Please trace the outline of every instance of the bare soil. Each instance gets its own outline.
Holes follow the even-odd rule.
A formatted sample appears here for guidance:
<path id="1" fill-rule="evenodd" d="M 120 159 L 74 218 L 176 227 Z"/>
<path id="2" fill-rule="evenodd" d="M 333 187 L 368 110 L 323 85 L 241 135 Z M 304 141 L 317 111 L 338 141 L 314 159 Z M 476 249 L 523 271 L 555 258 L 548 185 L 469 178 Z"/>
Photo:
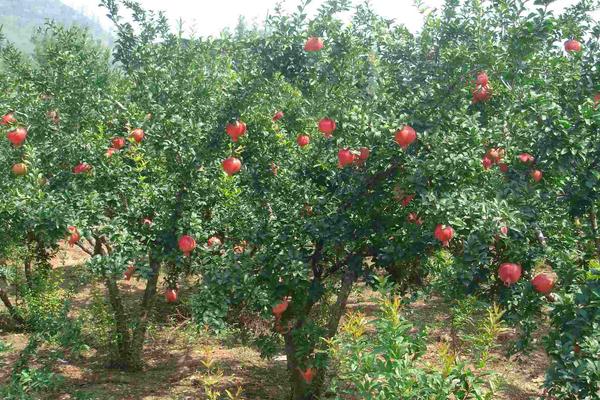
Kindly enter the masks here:
<path id="1" fill-rule="evenodd" d="M 190 321 L 184 304 L 175 305 L 167 304 L 161 295 L 145 345 L 146 368 L 141 372 L 131 373 L 106 368 L 107 355 L 98 350 L 89 350 L 79 358 L 63 360 L 55 366 L 55 371 L 66 378 L 59 392 L 44 394 L 40 399 L 163 400 L 171 399 L 192 400 L 212 399 L 209 392 L 222 393 L 218 399 L 225 398 L 225 389 L 235 394 L 239 387 L 243 393 L 236 399 L 257 400 L 281 400 L 287 398 L 287 380 L 284 357 L 277 357 L 273 360 L 262 359 L 258 352 L 231 338 L 216 338 L 196 329 Z M 498 399 L 523 400 L 535 398 L 541 394 L 540 388 L 549 359 L 540 347 L 525 356 L 506 357 L 508 341 L 493 353 L 489 367 L 500 382 L 501 393 Z M 64 247 L 52 262 L 54 269 L 63 275 L 65 286 L 72 290 L 72 315 L 80 315 L 93 304 L 94 297 L 105 292 L 103 286 L 93 281 L 81 265 L 88 256 L 76 248 Z M 428 338 L 428 351 L 425 360 L 434 364 L 439 360 L 440 347 L 450 334 L 448 307 L 439 298 L 426 301 L 417 301 L 405 309 L 405 315 L 419 328 L 428 327 L 431 333 Z M 13 346 L 9 352 L 1 355 L 4 367 L 0 369 L 0 385 L 9 379 L 10 368 L 27 342 L 27 334 L 12 330 L 5 314 L 0 317 L 0 340 Z M 349 311 L 360 311 L 368 315 L 375 310 L 374 294 L 363 286 L 352 295 L 349 304 Z M 127 300 L 133 305 L 141 295 L 144 283 L 134 279 L 120 283 L 127 293 Z M 185 286 L 180 298 L 185 299 Z"/>

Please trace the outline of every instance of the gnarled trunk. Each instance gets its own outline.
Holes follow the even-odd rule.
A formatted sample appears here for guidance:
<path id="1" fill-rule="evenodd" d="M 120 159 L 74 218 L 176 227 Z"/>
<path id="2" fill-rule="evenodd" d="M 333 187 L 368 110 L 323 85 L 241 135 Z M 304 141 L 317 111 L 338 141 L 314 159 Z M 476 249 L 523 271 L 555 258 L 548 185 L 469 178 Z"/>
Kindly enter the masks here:
<path id="1" fill-rule="evenodd" d="M 23 324 L 25 322 L 16 309 L 13 305 L 8 296 L 8 284 L 5 278 L 0 276 L 0 298 L 7 309 L 9 313 L 13 319 L 17 324 Z"/>

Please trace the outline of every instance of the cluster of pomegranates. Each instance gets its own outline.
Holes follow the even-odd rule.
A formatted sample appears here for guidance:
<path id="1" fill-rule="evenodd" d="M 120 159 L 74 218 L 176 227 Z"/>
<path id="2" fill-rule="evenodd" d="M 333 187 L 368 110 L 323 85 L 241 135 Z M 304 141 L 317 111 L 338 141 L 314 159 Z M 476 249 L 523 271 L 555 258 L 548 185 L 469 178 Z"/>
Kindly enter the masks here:
<path id="1" fill-rule="evenodd" d="M 126 139 L 123 137 L 116 137 L 111 140 L 111 146 L 107 149 L 106 154 L 107 157 L 111 157 L 113 154 L 122 149 L 126 146 Z M 145 136 L 145 132 L 140 128 L 133 129 L 130 135 L 130 138 L 137 143 L 141 143 Z"/>
<path id="2" fill-rule="evenodd" d="M 504 173 L 508 172 L 508 165 L 501 162 L 505 154 L 505 150 L 501 148 L 490 148 L 486 153 L 482 159 L 482 164 L 485 170 L 489 169 L 494 165 L 498 165 L 499 169 Z"/>
<path id="3" fill-rule="evenodd" d="M 15 147 L 20 147 L 25 141 L 27 137 L 28 133 L 27 129 L 21 126 L 17 126 L 9 131 L 6 136 L 10 143 Z M 14 126 L 17 122 L 14 113 L 10 112 L 0 117 L 0 126 Z M 15 163 L 11 169 L 14 175 L 18 176 L 22 176 L 27 174 L 28 168 L 25 163 Z"/>
<path id="4" fill-rule="evenodd" d="M 485 72 L 481 72 L 477 74 L 475 82 L 475 87 L 472 93 L 472 103 L 475 104 L 481 102 L 485 102 L 489 100 L 492 96 L 493 91 L 489 84 L 489 77 Z"/>
<path id="5" fill-rule="evenodd" d="M 498 274 L 499 278 L 506 286 L 510 286 L 517 282 L 521 277 L 522 273 L 522 269 L 521 265 L 514 263 L 502 263 L 498 269 Z M 531 281 L 534 290 L 542 294 L 549 294 L 552 290 L 555 284 L 555 276 L 551 273 L 543 272 L 536 275 Z"/>
<path id="6" fill-rule="evenodd" d="M 527 153 L 523 153 L 519 154 L 518 158 L 523 164 L 530 165 L 534 164 L 535 160 L 535 158 L 531 155 Z M 535 182 L 539 182 L 541 181 L 543 177 L 543 172 L 538 169 L 532 169 L 530 173 L 530 175 Z"/>
<path id="7" fill-rule="evenodd" d="M 348 148 L 343 148 L 338 151 L 338 168 L 344 168 L 347 166 L 356 165 L 360 165 L 364 164 L 369 157 L 370 153 L 369 149 L 365 147 L 362 147 L 358 150 L 352 150 Z"/>

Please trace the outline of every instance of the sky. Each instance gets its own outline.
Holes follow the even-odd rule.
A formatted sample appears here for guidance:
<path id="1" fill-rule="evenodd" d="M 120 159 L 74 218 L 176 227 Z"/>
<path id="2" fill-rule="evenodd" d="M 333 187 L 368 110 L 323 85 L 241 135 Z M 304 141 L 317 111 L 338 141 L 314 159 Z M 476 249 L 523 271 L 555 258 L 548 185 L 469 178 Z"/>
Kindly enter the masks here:
<path id="1" fill-rule="evenodd" d="M 260 23 L 278 0 L 140 0 L 141 4 L 148 9 L 165 11 L 173 25 L 181 17 L 187 32 L 191 31 L 200 36 L 218 35 L 221 30 L 226 27 L 233 28 L 237 24 L 238 18 L 241 14 L 250 22 L 255 21 Z M 423 17 L 414 5 L 414 0 L 370 0 L 373 8 L 381 15 L 404 25 L 413 32 L 417 31 L 423 23 Z M 111 24 L 105 16 L 105 10 L 98 7 L 99 0 L 61 0 L 66 4 L 83 11 L 88 15 L 95 16 L 106 29 L 110 29 Z M 576 2 L 576 0 L 557 0 L 553 5 L 553 9 L 561 9 Z M 422 0 L 427 7 L 434 9 L 441 6 L 444 0 Z M 299 4 L 301 0 L 284 0 L 284 9 L 293 10 Z M 311 11 L 316 9 L 323 0 L 313 0 L 310 6 Z M 363 0 L 354 0 L 354 3 L 359 3 Z M 600 13 L 596 12 L 595 16 L 600 17 Z"/>

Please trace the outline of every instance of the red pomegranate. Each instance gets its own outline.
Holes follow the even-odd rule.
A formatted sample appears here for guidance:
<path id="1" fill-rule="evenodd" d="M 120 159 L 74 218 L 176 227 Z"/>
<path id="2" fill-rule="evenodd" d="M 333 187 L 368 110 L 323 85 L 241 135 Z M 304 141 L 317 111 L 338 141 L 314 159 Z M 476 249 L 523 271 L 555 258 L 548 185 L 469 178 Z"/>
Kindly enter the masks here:
<path id="1" fill-rule="evenodd" d="M 494 164 L 499 163 L 504 155 L 504 150 L 500 148 L 492 148 L 487 151 L 487 152 L 485 156 L 489 158 Z"/>
<path id="2" fill-rule="evenodd" d="M 416 132 L 411 126 L 407 125 L 401 129 L 396 132 L 395 137 L 395 141 L 405 150 L 416 140 L 417 136 Z"/>
<path id="3" fill-rule="evenodd" d="M 594 96 L 593 101 L 594 99 L 594 108 L 596 108 L 600 103 L 600 93 L 598 93 Z"/>
<path id="4" fill-rule="evenodd" d="M 112 147 L 118 150 L 119 150 L 126 146 L 125 145 L 126 143 L 125 138 L 121 137 L 117 137 L 113 139 L 111 143 L 112 143 Z"/>
<path id="5" fill-rule="evenodd" d="M 208 248 L 209 247 L 211 247 L 220 246 L 222 243 L 220 238 L 216 236 L 211 236 L 207 241 Z"/>
<path id="6" fill-rule="evenodd" d="M 297 140 L 296 140 L 298 145 L 301 147 L 307 146 L 310 142 L 310 137 L 307 135 L 298 135 Z"/>
<path id="7" fill-rule="evenodd" d="M 338 166 L 339 168 L 343 168 L 348 165 L 352 165 L 354 161 L 354 156 L 350 150 L 350 149 L 346 148 L 344 149 L 340 149 L 338 152 Z"/>
<path id="8" fill-rule="evenodd" d="M 509 167 L 508 164 L 504 163 L 500 163 L 502 164 L 499 164 L 499 168 L 501 172 L 506 173 L 509 171 Z"/>
<path id="9" fill-rule="evenodd" d="M 475 104 L 479 102 L 483 102 L 487 101 L 491 98 L 492 94 L 492 89 L 488 86 L 477 85 L 475 89 L 472 92 L 472 103 Z"/>
<path id="10" fill-rule="evenodd" d="M 3 126 L 12 124 L 16 122 L 16 118 L 15 118 L 13 113 L 8 113 L 4 115 L 3 115 L 0 120 L 0 125 L 2 125 Z"/>
<path id="11" fill-rule="evenodd" d="M 564 43 L 564 47 L 567 52 L 580 52 L 582 48 L 582 46 L 580 42 L 574 39 L 569 39 L 571 40 L 568 40 Z"/>
<path id="12" fill-rule="evenodd" d="M 306 383 L 310 385 L 313 379 L 315 374 L 312 368 L 308 368 L 304 371 L 300 371 L 302 377 Z"/>
<path id="13" fill-rule="evenodd" d="M 17 147 L 21 146 L 26 139 L 28 133 L 26 128 L 20 127 L 6 133 L 8 134 L 7 135 L 7 139 L 16 147 Z"/>
<path id="14" fill-rule="evenodd" d="M 80 239 L 80 234 L 75 226 L 68 226 L 69 237 L 68 242 L 70 246 L 72 246 L 77 243 Z"/>
<path id="15" fill-rule="evenodd" d="M 114 153 L 118 151 L 116 148 L 112 147 L 111 147 L 109 148 L 108 148 L 105 154 L 105 156 L 110 158 Z"/>
<path id="16" fill-rule="evenodd" d="M 183 235 L 179 237 L 178 244 L 179 248 L 183 253 L 185 257 L 190 256 L 191 252 L 195 249 L 196 245 L 194 238 L 188 235 Z"/>
<path id="17" fill-rule="evenodd" d="M 484 169 L 487 170 L 489 170 L 491 167 L 493 163 L 493 162 L 488 156 L 484 156 L 481 161 Z"/>
<path id="18" fill-rule="evenodd" d="M 124 274 L 124 279 L 128 281 L 130 280 L 132 276 L 136 269 L 136 268 L 134 265 L 130 264 Z"/>
<path id="19" fill-rule="evenodd" d="M 359 150 L 358 161 L 359 163 L 363 163 L 369 158 L 370 154 L 370 149 L 366 147 L 361 147 Z"/>
<path id="20" fill-rule="evenodd" d="M 289 305 L 289 300 L 286 296 L 281 302 L 272 307 L 272 312 L 276 319 L 280 319 L 282 315 L 287 309 Z"/>
<path id="21" fill-rule="evenodd" d="M 522 273 L 522 269 L 520 265 L 515 263 L 504 263 L 500 265 L 498 270 L 498 274 L 501 281 L 507 286 L 509 286 L 517 282 L 520 278 Z"/>
<path id="22" fill-rule="evenodd" d="M 535 158 L 531 155 L 527 153 L 520 153 L 518 157 L 521 162 L 526 164 L 530 164 L 534 162 L 535 160 Z"/>
<path id="23" fill-rule="evenodd" d="M 332 132 L 336 130 L 336 122 L 332 119 L 328 118 L 324 118 L 319 121 L 318 126 L 319 131 L 323 133 L 326 138 L 331 138 L 332 136 Z"/>
<path id="24" fill-rule="evenodd" d="M 538 170 L 534 170 L 531 172 L 531 176 L 532 178 L 535 182 L 539 182 L 542 180 L 543 176 L 543 175 L 542 171 Z"/>
<path id="25" fill-rule="evenodd" d="M 321 38 L 312 36 L 308 38 L 304 46 L 304 50 L 309 52 L 313 52 L 320 51 L 324 46 L 323 41 Z"/>
<path id="26" fill-rule="evenodd" d="M 144 139 L 145 133 L 141 128 L 136 128 L 131 132 L 130 137 L 132 137 L 133 138 L 135 142 L 140 143 Z"/>
<path id="27" fill-rule="evenodd" d="M 18 164 L 14 164 L 11 169 L 12 169 L 13 174 L 17 176 L 22 176 L 26 175 L 28 171 L 28 167 L 23 163 L 16 163 Z"/>
<path id="28" fill-rule="evenodd" d="M 92 167 L 89 164 L 85 163 L 80 163 L 74 167 L 73 166 L 73 170 L 72 170 L 74 174 L 79 174 L 86 173 L 90 171 Z"/>
<path id="29" fill-rule="evenodd" d="M 148 218 L 143 218 L 142 223 L 143 225 L 147 226 L 151 226 L 153 223 L 152 219 Z"/>
<path id="30" fill-rule="evenodd" d="M 440 241 L 444 247 L 447 247 L 452 239 L 454 235 L 454 231 L 452 227 L 451 226 L 447 226 L 440 224 L 438 224 L 435 229 L 434 232 L 434 237 Z"/>
<path id="31" fill-rule="evenodd" d="M 487 86 L 489 81 L 488 75 L 484 72 L 481 72 L 477 75 L 476 80 L 476 84 L 479 85 L 483 86 Z"/>
<path id="32" fill-rule="evenodd" d="M 507 235 L 508 235 L 509 230 L 508 226 L 502 226 L 500 229 L 501 234 L 506 236 Z"/>
<path id="33" fill-rule="evenodd" d="M 403 207 L 407 207 L 412 201 L 414 199 L 415 195 L 413 194 L 414 195 L 409 195 L 404 197 L 401 201 L 401 203 Z"/>
<path id="34" fill-rule="evenodd" d="M 273 122 L 275 122 L 279 120 L 284 117 L 284 113 L 281 111 L 277 111 L 279 112 L 276 112 L 272 119 Z"/>
<path id="35" fill-rule="evenodd" d="M 168 288 L 165 292 L 165 298 L 168 304 L 169 303 L 173 303 L 177 301 L 177 289 L 172 288 Z"/>
<path id="36" fill-rule="evenodd" d="M 540 273 L 533 278 L 531 282 L 533 286 L 536 291 L 543 294 L 547 294 L 551 292 L 553 288 L 555 283 L 554 278 L 551 274 L 545 273 Z"/>
<path id="37" fill-rule="evenodd" d="M 229 135 L 233 141 L 233 142 L 237 142 L 239 138 L 240 137 L 245 134 L 247 129 L 245 123 L 241 121 L 236 121 L 233 123 L 228 123 L 226 126 L 226 131 L 227 135 Z"/>
<path id="38" fill-rule="evenodd" d="M 227 173 L 227 175 L 231 176 L 237 173 L 241 170 L 242 165 L 240 160 L 234 157 L 229 157 L 222 162 L 222 166 L 223 170 Z"/>

